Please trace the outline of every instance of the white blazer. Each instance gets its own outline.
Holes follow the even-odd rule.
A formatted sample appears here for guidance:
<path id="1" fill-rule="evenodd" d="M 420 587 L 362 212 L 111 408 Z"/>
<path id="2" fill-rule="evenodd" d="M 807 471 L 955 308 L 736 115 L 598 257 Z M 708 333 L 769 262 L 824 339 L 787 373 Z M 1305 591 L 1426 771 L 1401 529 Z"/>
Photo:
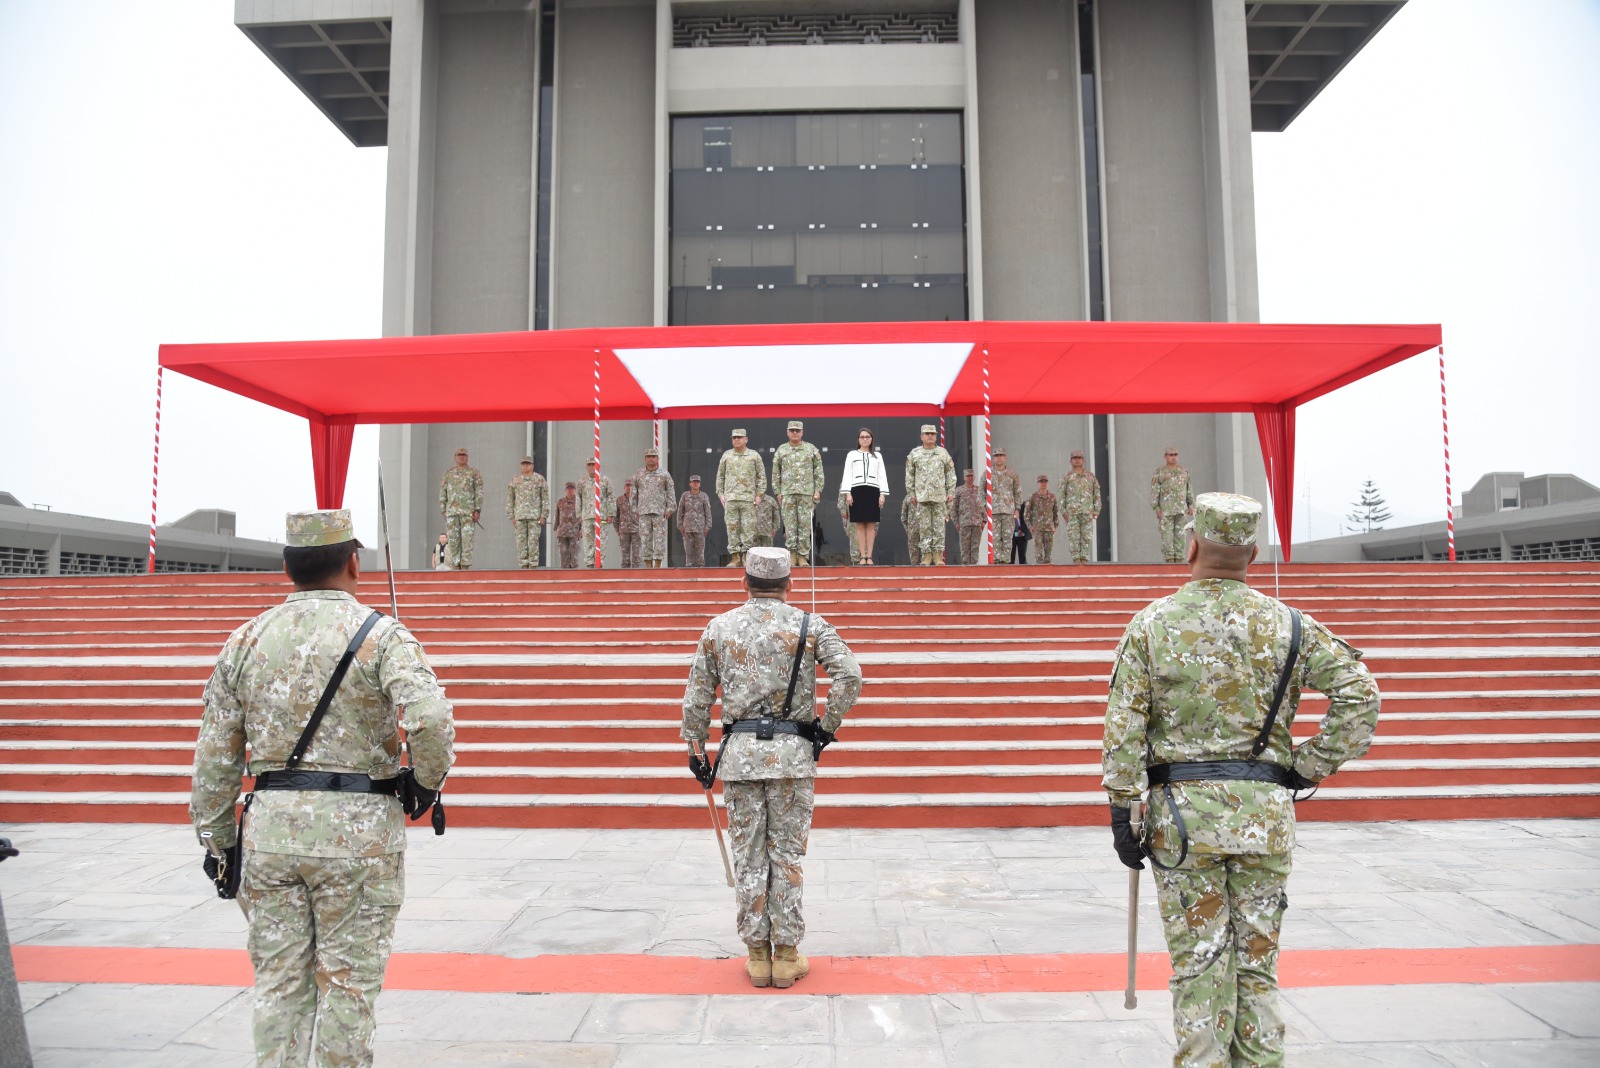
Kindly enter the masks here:
<path id="1" fill-rule="evenodd" d="M 855 486 L 869 484 L 877 488 L 881 496 L 888 497 L 889 489 L 884 463 L 880 453 L 868 453 L 858 449 L 847 453 L 841 485 L 841 492 L 848 497 Z"/>

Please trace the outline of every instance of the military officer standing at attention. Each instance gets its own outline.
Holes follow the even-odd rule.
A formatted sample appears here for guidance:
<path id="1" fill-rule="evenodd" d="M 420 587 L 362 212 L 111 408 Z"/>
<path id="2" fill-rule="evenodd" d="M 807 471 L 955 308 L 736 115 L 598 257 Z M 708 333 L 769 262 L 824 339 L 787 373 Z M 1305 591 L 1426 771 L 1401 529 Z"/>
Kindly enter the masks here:
<path id="1" fill-rule="evenodd" d="M 1048 476 L 1042 475 L 1037 478 L 1038 489 L 1028 500 L 1024 508 L 1024 521 L 1037 543 L 1036 564 L 1050 564 L 1052 560 L 1053 540 L 1058 521 L 1058 501 L 1056 495 L 1050 492 Z"/>
<path id="2" fill-rule="evenodd" d="M 679 499 L 677 510 L 677 525 L 684 544 L 686 567 L 704 567 L 705 539 L 711 528 L 712 512 L 709 496 L 702 491 L 700 475 L 690 475 L 689 488 Z"/>
<path id="3" fill-rule="evenodd" d="M 810 558 L 813 513 L 825 484 L 822 457 L 816 446 L 803 440 L 804 423 L 799 420 L 790 420 L 787 426 L 788 441 L 776 449 L 772 464 L 772 486 L 778 495 L 783 527 L 787 531 L 786 545 L 791 555 L 791 566 L 798 566 Z"/>
<path id="4" fill-rule="evenodd" d="M 595 476 L 598 465 L 594 458 L 586 462 L 586 476 L 578 487 L 578 511 L 582 524 L 582 539 L 583 567 L 595 568 Z M 603 527 L 614 524 L 616 516 L 616 497 L 614 488 L 609 478 L 602 475 L 599 480 L 600 498 L 600 521 L 603 537 Z"/>
<path id="5" fill-rule="evenodd" d="M 1071 469 L 1063 478 L 1060 487 L 1060 508 L 1066 527 L 1068 547 L 1073 563 L 1087 563 L 1090 556 L 1094 537 L 1094 528 L 1102 509 L 1100 486 L 1097 477 L 1084 468 L 1084 452 L 1075 448 L 1070 455 Z"/>
<path id="6" fill-rule="evenodd" d="M 763 494 L 755 501 L 756 529 L 755 546 L 764 547 L 772 547 L 776 536 L 782 529 L 782 518 L 780 506 L 775 498 L 770 494 Z"/>
<path id="7" fill-rule="evenodd" d="M 549 517 L 549 492 L 544 478 L 535 471 L 532 455 L 527 455 L 521 459 L 521 472 L 512 478 L 507 489 L 507 516 L 514 524 L 519 568 L 537 568 L 540 563 L 540 546 L 544 526 Z"/>
<path id="8" fill-rule="evenodd" d="M 937 428 L 929 423 L 921 427 L 922 446 L 912 450 L 907 458 L 905 480 L 907 496 L 916 503 L 919 543 L 913 550 L 914 562 L 932 565 L 944 565 L 945 527 L 948 521 L 948 510 L 956 490 L 956 478 L 952 459 L 943 447 L 937 445 Z M 920 551 L 920 560 L 914 558 Z"/>
<path id="9" fill-rule="evenodd" d="M 1165 450 L 1165 464 L 1156 469 L 1151 481 L 1150 503 L 1158 519 L 1165 563 L 1184 563 L 1184 528 L 1186 517 L 1195 515 L 1195 496 L 1192 490 L 1189 473 L 1178 464 L 1178 450 L 1172 445 Z"/>
<path id="10" fill-rule="evenodd" d="M 644 452 L 644 466 L 634 474 L 632 491 L 639 519 L 639 542 L 645 568 L 659 569 L 664 566 L 667 556 L 668 524 L 675 510 L 677 497 L 674 483 L 669 473 L 660 467 L 659 451 L 652 446 Z"/>
<path id="11" fill-rule="evenodd" d="M 747 974 L 754 986 L 787 988 L 807 974 L 809 964 L 797 949 L 806 931 L 802 911 L 803 865 L 812 819 L 816 761 L 860 693 L 863 676 L 849 648 L 825 619 L 784 603 L 792 571 L 787 552 L 762 546 L 747 550 L 745 568 L 746 603 L 711 620 L 700 638 L 683 702 L 681 737 L 688 743 L 691 769 L 708 791 L 721 772 L 735 871 L 737 933 L 748 947 Z M 710 710 L 721 688 L 722 738 L 714 767 L 707 765 L 705 752 Z M 825 712 L 816 717 L 815 688 L 818 663 L 828 671 L 831 681 Z"/>
<path id="12" fill-rule="evenodd" d="M 635 568 L 640 566 L 640 524 L 634 501 L 634 481 L 628 478 L 624 482 L 621 495 L 617 498 L 617 510 L 616 527 L 621 550 L 621 568 Z"/>
<path id="13" fill-rule="evenodd" d="M 561 567 L 565 569 L 576 569 L 581 554 L 579 543 L 582 536 L 583 525 L 578 512 L 579 501 L 576 482 L 565 482 L 565 495 L 556 502 L 554 532 L 557 542 Z"/>
<path id="14" fill-rule="evenodd" d="M 742 427 L 732 430 L 732 448 L 725 451 L 719 461 L 716 478 L 716 492 L 723 507 L 731 566 L 742 566 L 745 552 L 754 544 L 757 535 L 756 516 L 756 500 L 765 494 L 767 482 L 764 462 L 758 453 L 747 449 L 747 434 Z"/>
<path id="15" fill-rule="evenodd" d="M 1277 1003 L 1276 965 L 1296 828 L 1292 791 L 1312 787 L 1369 747 L 1379 711 L 1379 690 L 1356 651 L 1320 624 L 1246 584 L 1263 507 L 1252 498 L 1226 493 L 1201 494 L 1186 549 L 1191 581 L 1136 613 L 1118 645 L 1104 732 L 1103 783 L 1109 794 L 1115 850 L 1125 866 L 1142 869 L 1141 855 L 1150 855 L 1174 974 L 1171 983 L 1178 1066 L 1283 1065 L 1284 1022 Z M 1308 687 L 1327 695 L 1329 705 L 1317 734 L 1296 747 L 1290 734 L 1301 692 Z M 1143 850 L 1130 829 L 1129 810 L 1147 780 L 1149 849 Z"/>
<path id="16" fill-rule="evenodd" d="M 221 889 L 235 887 L 247 906 L 248 946 L 254 969 L 254 1043 L 258 1064 L 371 1065 L 376 1007 L 404 893 L 405 814 L 417 820 L 430 809 L 453 761 L 453 712 L 418 642 L 404 625 L 357 602 L 359 549 L 348 510 L 291 513 L 287 519 L 283 567 L 295 589 L 285 600 L 236 629 L 224 644 L 204 693 L 204 712 L 196 746 L 190 818 L 203 844 L 210 845 L 205 867 Z M 256 776 L 239 837 L 233 816 L 245 773 Z M 401 772 L 401 730 L 411 751 L 411 767 Z"/>
<path id="17" fill-rule="evenodd" d="M 1017 515 L 1023 502 L 1023 497 L 1019 476 L 1008 465 L 1006 453 L 1002 447 L 993 451 L 992 494 L 992 506 L 995 542 L 995 560 L 1001 562 L 1013 562 L 1013 540 Z M 1024 547 L 1022 561 L 1026 563 Z"/>
<path id="18" fill-rule="evenodd" d="M 461 448 L 455 451 L 455 465 L 446 472 L 441 481 L 439 494 L 441 510 L 446 522 L 447 546 L 446 555 L 451 569 L 467 569 L 471 566 L 476 525 L 480 517 L 483 500 L 483 477 L 477 469 L 469 466 L 467 449 Z"/>
<path id="19" fill-rule="evenodd" d="M 964 485 L 957 490 L 955 507 L 960 559 L 961 565 L 976 565 L 979 561 L 979 551 L 982 544 L 987 504 L 984 488 L 975 484 L 975 474 L 971 468 L 964 471 Z"/>

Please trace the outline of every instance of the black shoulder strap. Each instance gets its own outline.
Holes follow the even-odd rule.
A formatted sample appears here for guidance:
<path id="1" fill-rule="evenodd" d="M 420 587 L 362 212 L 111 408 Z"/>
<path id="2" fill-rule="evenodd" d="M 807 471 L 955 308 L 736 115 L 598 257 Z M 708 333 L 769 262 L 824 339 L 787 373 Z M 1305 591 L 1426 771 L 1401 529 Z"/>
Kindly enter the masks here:
<path id="1" fill-rule="evenodd" d="M 786 720 L 790 718 L 791 706 L 797 682 L 799 670 L 804 656 L 805 644 L 809 623 L 809 613 L 803 613 L 794 659 L 792 663 L 788 687 L 781 717 Z"/>
<path id="2" fill-rule="evenodd" d="M 301 761 L 356 653 L 382 614 L 373 609 L 351 639 L 345 650 L 310 717 L 287 763 L 286 770 L 294 770 Z"/>
<path id="3" fill-rule="evenodd" d="M 1287 658 L 1280 674 L 1266 719 L 1253 745 L 1250 760 L 1255 761 L 1269 744 L 1270 735 L 1286 692 L 1299 655 L 1302 631 L 1301 616 L 1298 610 L 1290 607 L 1291 623 L 1291 638 Z"/>

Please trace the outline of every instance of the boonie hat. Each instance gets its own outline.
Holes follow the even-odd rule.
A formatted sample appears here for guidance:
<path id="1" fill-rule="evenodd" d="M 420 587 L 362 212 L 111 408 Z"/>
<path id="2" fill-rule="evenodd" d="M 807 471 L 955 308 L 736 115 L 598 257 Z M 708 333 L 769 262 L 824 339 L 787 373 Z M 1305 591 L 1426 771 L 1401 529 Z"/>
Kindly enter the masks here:
<path id="1" fill-rule="evenodd" d="M 790 555 L 788 550 L 771 547 L 755 547 L 746 552 L 745 571 L 749 577 L 764 579 L 782 579 L 790 577 Z"/>
<path id="2" fill-rule="evenodd" d="M 1264 510 L 1260 502 L 1247 496 L 1220 492 L 1209 492 L 1196 496 L 1196 514 L 1185 527 L 1186 532 L 1192 530 L 1197 537 L 1222 545 L 1247 546 L 1256 543 L 1258 526 Z"/>
<path id="3" fill-rule="evenodd" d="M 312 547 L 332 545 L 355 540 L 351 515 L 349 509 L 338 509 L 287 513 L 285 544 L 290 547 Z"/>

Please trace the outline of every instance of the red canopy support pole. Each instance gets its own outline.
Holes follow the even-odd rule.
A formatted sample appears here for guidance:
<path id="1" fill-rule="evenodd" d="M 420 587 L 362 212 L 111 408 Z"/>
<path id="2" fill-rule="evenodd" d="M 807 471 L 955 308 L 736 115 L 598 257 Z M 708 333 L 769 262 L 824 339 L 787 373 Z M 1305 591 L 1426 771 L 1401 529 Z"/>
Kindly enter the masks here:
<path id="1" fill-rule="evenodd" d="M 1449 562 L 1456 562 L 1456 556 L 1453 517 L 1453 495 L 1451 477 L 1448 429 L 1448 415 L 1444 355 L 1444 348 L 1441 343 L 1438 348 L 1439 373 L 1440 377 L 1442 429 L 1443 434 L 1444 476 L 1446 500 L 1447 548 Z"/>
<path id="2" fill-rule="evenodd" d="M 985 555 L 988 563 L 992 565 L 994 560 L 992 469 L 992 454 L 989 370 L 988 361 L 988 350 L 986 346 L 983 351 L 982 375 L 984 412 L 983 417 L 985 489 L 986 504 L 985 527 Z"/>
<path id="3" fill-rule="evenodd" d="M 159 476 L 159 443 L 162 397 L 163 369 L 158 362 L 155 413 L 155 424 L 153 454 L 152 499 L 147 573 L 154 575 L 156 568 L 157 495 Z"/>
<path id="4" fill-rule="evenodd" d="M 342 507 L 355 428 L 353 424 L 331 424 L 324 419 L 313 417 L 308 422 L 310 434 L 316 500 L 318 509 L 336 509 Z"/>
<path id="5" fill-rule="evenodd" d="M 1267 469 L 1269 492 L 1272 498 L 1273 514 L 1285 562 L 1291 559 L 1291 545 L 1295 424 L 1295 408 L 1287 403 L 1257 408 L 1255 414 L 1259 439 Z"/>
<path id="6" fill-rule="evenodd" d="M 940 447 L 946 447 L 946 420 L 944 412 L 941 410 L 939 421 L 939 443 Z"/>
<path id="7" fill-rule="evenodd" d="M 594 349 L 594 402 L 593 425 L 593 455 L 595 466 L 593 485 L 594 515 L 594 566 L 597 570 L 603 567 L 603 514 L 601 496 L 601 486 L 602 472 L 600 463 L 601 453 L 600 433 L 601 399 L 601 377 L 600 350 Z"/>

